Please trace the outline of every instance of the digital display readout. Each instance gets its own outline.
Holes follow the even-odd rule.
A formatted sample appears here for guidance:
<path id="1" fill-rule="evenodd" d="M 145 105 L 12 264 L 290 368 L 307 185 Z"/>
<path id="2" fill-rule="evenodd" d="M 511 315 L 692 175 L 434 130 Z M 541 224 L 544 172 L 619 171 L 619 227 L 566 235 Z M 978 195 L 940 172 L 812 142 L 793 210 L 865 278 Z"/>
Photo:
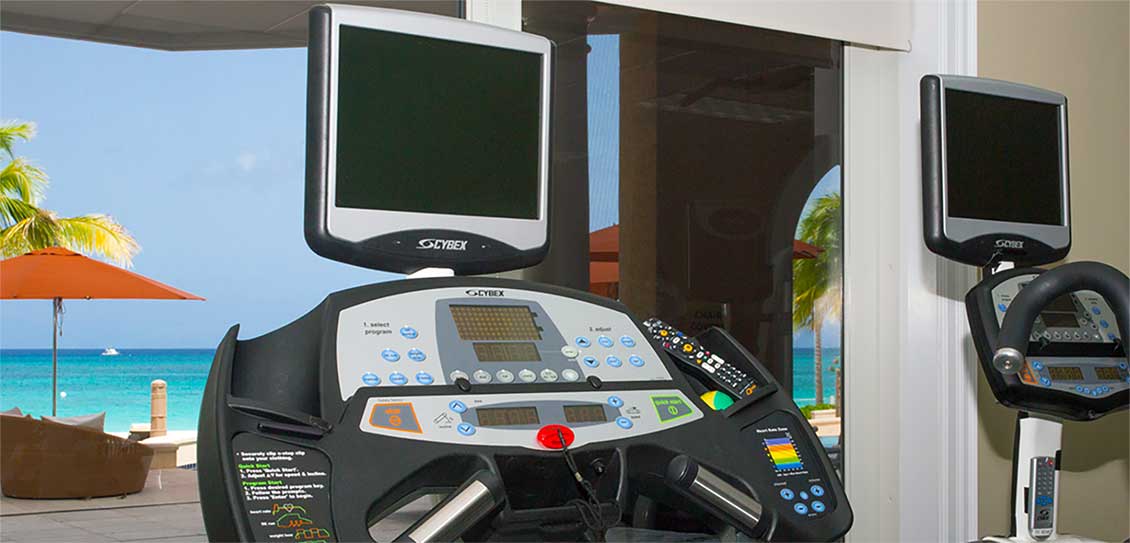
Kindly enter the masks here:
<path id="1" fill-rule="evenodd" d="M 534 315 L 527 306 L 515 305 L 511 306 L 489 305 L 451 305 L 450 309 L 458 334 L 463 341 L 528 341 L 541 339 L 541 333 L 534 320 Z"/>
<path id="2" fill-rule="evenodd" d="M 541 361 L 536 345 L 529 342 L 513 342 L 509 343 L 472 343 L 478 362 L 536 362 Z"/>
<path id="3" fill-rule="evenodd" d="M 483 427 L 504 426 L 529 425 L 539 424 L 540 420 L 536 407 L 506 407 L 504 408 L 479 408 L 475 410 L 478 418 L 478 425 Z"/>
<path id="4" fill-rule="evenodd" d="M 600 422 L 607 422 L 607 419 L 604 408 L 600 405 L 590 405 L 569 405 L 563 406 L 566 422 L 573 423 Z"/>
<path id="5" fill-rule="evenodd" d="M 1046 327 L 1058 327 L 1077 328 L 1079 327 L 1079 323 L 1074 313 L 1066 313 L 1044 312 L 1039 315 Z"/>
<path id="6" fill-rule="evenodd" d="M 1081 381 L 1084 379 L 1082 371 L 1080 367 L 1066 366 L 1051 366 L 1047 368 L 1051 379 L 1057 381 Z"/>
<path id="7" fill-rule="evenodd" d="M 1095 367 L 1094 370 L 1098 380 L 1112 380 L 1116 381 L 1121 380 L 1121 375 L 1117 368 L 1110 366 L 1103 367 Z"/>

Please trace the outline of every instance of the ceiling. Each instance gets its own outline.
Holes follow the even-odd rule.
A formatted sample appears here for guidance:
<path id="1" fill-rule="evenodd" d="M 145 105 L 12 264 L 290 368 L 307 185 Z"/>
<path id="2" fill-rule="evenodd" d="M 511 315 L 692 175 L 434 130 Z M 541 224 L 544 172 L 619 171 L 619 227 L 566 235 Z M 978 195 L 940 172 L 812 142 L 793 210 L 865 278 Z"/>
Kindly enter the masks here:
<path id="1" fill-rule="evenodd" d="M 306 45 L 307 24 L 305 14 L 310 7 L 324 2 L 301 0 L 248 0 L 244 1 L 200 0 L 61 0 L 53 1 L 31 0 L 4 0 L 0 5 L 0 30 L 173 51 L 301 47 Z M 343 0 L 335 3 L 375 6 L 459 17 L 461 0 Z"/>

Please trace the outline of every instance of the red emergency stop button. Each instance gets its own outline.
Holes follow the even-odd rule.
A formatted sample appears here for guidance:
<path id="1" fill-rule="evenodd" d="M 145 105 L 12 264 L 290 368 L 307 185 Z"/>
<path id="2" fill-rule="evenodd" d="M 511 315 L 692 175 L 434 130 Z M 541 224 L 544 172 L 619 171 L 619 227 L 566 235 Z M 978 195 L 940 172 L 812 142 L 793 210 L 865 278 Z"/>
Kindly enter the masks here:
<path id="1" fill-rule="evenodd" d="M 543 446 L 549 449 L 561 449 L 572 444 L 574 440 L 574 432 L 566 426 L 557 424 L 550 424 L 539 429 L 536 436 L 538 442 Z"/>

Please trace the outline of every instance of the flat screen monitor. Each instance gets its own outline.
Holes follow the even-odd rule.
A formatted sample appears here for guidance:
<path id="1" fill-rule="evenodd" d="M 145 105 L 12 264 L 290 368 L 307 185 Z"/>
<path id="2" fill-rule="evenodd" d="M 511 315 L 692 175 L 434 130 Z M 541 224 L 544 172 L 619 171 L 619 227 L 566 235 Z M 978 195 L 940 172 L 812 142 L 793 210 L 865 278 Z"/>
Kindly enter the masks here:
<path id="1" fill-rule="evenodd" d="M 1065 97 L 1059 93 L 1008 82 L 969 77 L 928 75 L 921 82 L 923 188 L 926 242 L 930 249 L 946 258 L 982 266 L 998 260 L 1037 265 L 1065 257 L 1070 245 L 1070 230 Z"/>
<path id="2" fill-rule="evenodd" d="M 546 38 L 453 18 L 384 9 L 332 5 L 313 8 L 310 20 L 306 237 L 314 251 L 333 259 L 387 271 L 410 272 L 427 267 L 451 268 L 458 273 L 485 273 L 528 266 L 542 259 L 548 247 L 548 164 L 551 44 Z"/>

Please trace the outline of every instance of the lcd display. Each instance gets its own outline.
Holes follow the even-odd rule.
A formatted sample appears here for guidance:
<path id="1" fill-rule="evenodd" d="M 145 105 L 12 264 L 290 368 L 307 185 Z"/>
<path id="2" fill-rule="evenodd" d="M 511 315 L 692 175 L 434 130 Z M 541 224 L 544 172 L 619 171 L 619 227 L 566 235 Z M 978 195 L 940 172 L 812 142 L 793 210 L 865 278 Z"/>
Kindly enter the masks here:
<path id="1" fill-rule="evenodd" d="M 1045 326 L 1050 327 L 1067 327 L 1072 328 L 1080 326 L 1074 313 L 1041 312 L 1040 316 Z"/>
<path id="2" fill-rule="evenodd" d="M 450 311 L 460 338 L 469 341 L 502 341 L 541 340 L 541 334 L 537 327 L 533 314 L 527 306 L 475 305 L 450 305 Z"/>
<path id="3" fill-rule="evenodd" d="M 536 407 L 507 407 L 505 408 L 479 408 L 475 410 L 478 418 L 478 425 L 483 427 L 498 426 L 531 425 L 540 423 L 540 421 Z"/>
<path id="4" fill-rule="evenodd" d="M 350 26 L 340 26 L 338 50 L 335 205 L 348 208 L 527 219 L 538 219 L 542 65 L 541 54 Z"/>
<path id="5" fill-rule="evenodd" d="M 1097 379 L 1107 381 L 1113 380 L 1114 381 L 1118 381 L 1122 379 L 1121 375 L 1117 368 L 1110 366 L 1104 367 L 1095 367 L 1094 369 Z"/>
<path id="6" fill-rule="evenodd" d="M 804 465 L 797 449 L 790 435 L 786 433 L 783 437 L 775 438 L 767 438 L 763 439 L 764 449 L 775 469 L 778 473 L 804 470 Z"/>
<path id="7" fill-rule="evenodd" d="M 473 343 L 473 348 L 479 362 L 539 362 L 541 359 L 535 344 L 528 343 Z"/>
<path id="8" fill-rule="evenodd" d="M 1048 225 L 1063 225 L 1063 196 L 1061 183 L 1060 120 L 1059 105 L 950 89 L 945 90 L 945 137 L 946 203 L 950 217 Z"/>
<path id="9" fill-rule="evenodd" d="M 603 406 L 599 405 L 568 405 L 563 407 L 566 422 L 573 423 L 600 422 L 607 422 L 607 418 Z"/>
<path id="10" fill-rule="evenodd" d="M 1082 371 L 1080 367 L 1064 366 L 1051 366 L 1047 368 L 1052 380 L 1059 381 L 1080 381 L 1084 379 Z"/>

